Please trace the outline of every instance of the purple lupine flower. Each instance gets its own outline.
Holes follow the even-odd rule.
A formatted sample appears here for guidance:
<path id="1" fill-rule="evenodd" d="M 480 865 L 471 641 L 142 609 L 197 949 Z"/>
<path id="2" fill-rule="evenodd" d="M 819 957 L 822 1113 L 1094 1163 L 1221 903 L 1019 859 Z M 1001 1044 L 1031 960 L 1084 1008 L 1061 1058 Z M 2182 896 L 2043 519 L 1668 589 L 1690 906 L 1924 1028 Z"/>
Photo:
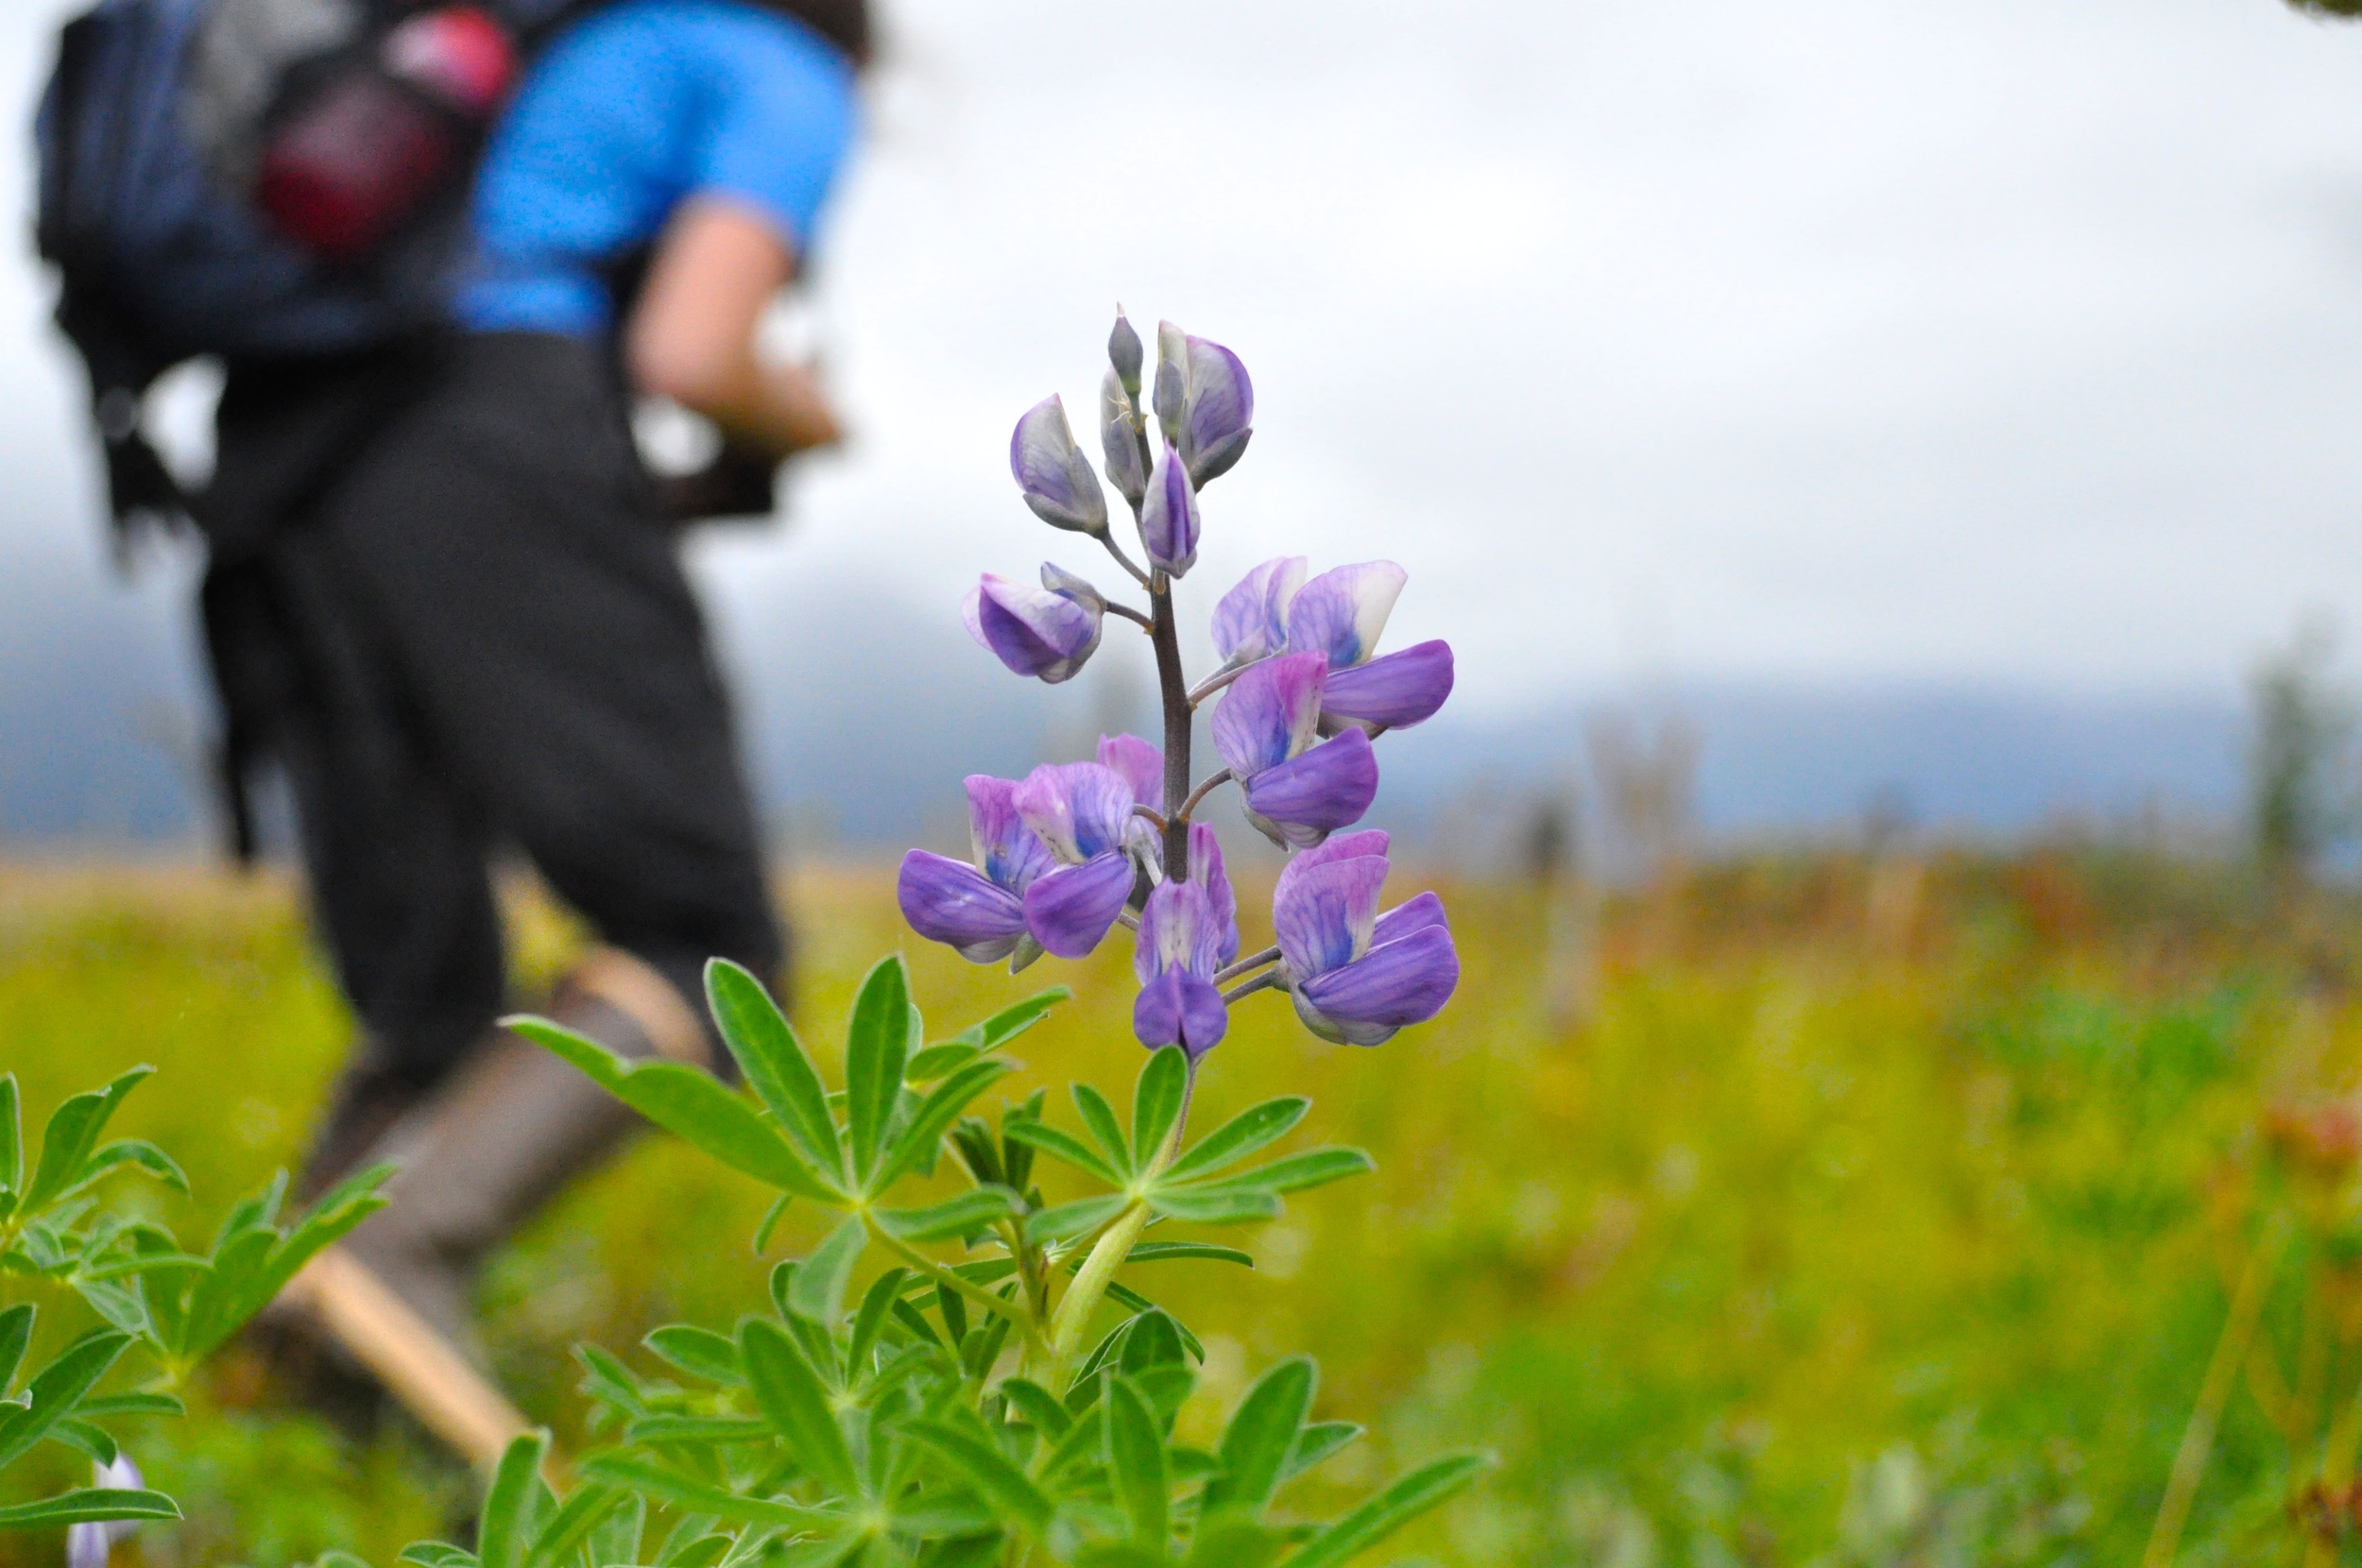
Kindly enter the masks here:
<path id="1" fill-rule="evenodd" d="M 1121 775 L 1130 786 L 1135 806 L 1160 811 L 1164 801 L 1163 757 L 1160 748 L 1137 736 L 1123 734 L 1100 737 L 1096 753 L 1097 760 Z M 1161 846 L 1154 825 L 1136 811 L 1126 822 L 1127 848 L 1145 865 L 1161 865 Z"/>
<path id="2" fill-rule="evenodd" d="M 137 1529 L 137 1522 L 127 1520 L 80 1522 L 68 1526 L 65 1545 L 66 1568 L 106 1568 L 113 1543 L 129 1538 Z M 94 1486 L 102 1489 L 141 1490 L 145 1485 L 139 1470 L 128 1454 L 119 1450 L 114 1463 L 104 1465 L 93 1462 Z"/>
<path id="3" fill-rule="evenodd" d="M 1308 1029 L 1335 1043 L 1376 1046 L 1404 1027 L 1436 1016 L 1456 989 L 1460 966 L 1440 899 L 1428 892 L 1380 915 L 1377 905 L 1389 869 L 1387 834 L 1376 830 L 1341 835 L 1295 857 L 1282 872 L 1275 890 L 1274 923 L 1282 956 L 1282 980 Z"/>
<path id="4" fill-rule="evenodd" d="M 1356 727 L 1316 745 L 1327 661 L 1325 654 L 1306 651 L 1268 658 L 1246 669 L 1224 692 L 1210 725 L 1213 741 L 1233 775 L 1243 783 L 1247 819 L 1275 841 L 1302 849 L 1318 844 L 1330 832 L 1359 821 L 1375 797 L 1378 773 L 1367 735 Z"/>
<path id="5" fill-rule="evenodd" d="M 1218 602 L 1213 615 L 1212 637 L 1217 653 L 1224 658 L 1225 668 L 1246 664 L 1287 650 L 1289 608 L 1304 582 L 1308 562 L 1303 556 L 1290 556 L 1266 561 L 1251 571 Z"/>
<path id="6" fill-rule="evenodd" d="M 1027 504 L 1042 520 L 1059 528 L 1103 537 L 1107 532 L 1108 517 L 1104 494 L 1089 464 L 1076 445 L 1061 400 L 1054 394 L 1027 412 L 1014 429 L 1010 448 L 1010 467 Z"/>
<path id="7" fill-rule="evenodd" d="M 1111 368 L 1103 380 L 1100 403 L 1102 444 L 1109 480 L 1131 506 L 1138 508 L 1145 500 L 1148 478 L 1141 439 L 1142 420 L 1133 395 L 1127 392 L 1117 370 Z"/>
<path id="8" fill-rule="evenodd" d="M 1057 865 L 1052 851 L 1024 822 L 1016 806 L 1017 781 L 978 775 L 965 779 L 971 820 L 972 865 L 916 848 L 904 857 L 898 879 L 898 900 L 906 921 L 923 937 L 947 944 L 973 962 L 989 963 L 1016 954 L 1028 936 L 1023 898 L 1031 885 Z"/>
<path id="9" fill-rule="evenodd" d="M 1186 337 L 1187 398 L 1180 450 L 1193 484 L 1200 487 L 1232 469 L 1243 453 L 1252 435 L 1254 400 L 1251 381 L 1240 358 L 1227 348 L 1205 338 Z"/>
<path id="10" fill-rule="evenodd" d="M 1117 317 L 1110 333 L 1107 348 L 1110 364 L 1125 392 L 1136 400 L 1141 388 L 1144 350 L 1142 340 L 1119 305 Z"/>
<path id="11" fill-rule="evenodd" d="M 1432 716 L 1448 697 L 1454 679 L 1453 656 L 1447 643 L 1433 640 L 1392 655 L 1376 656 L 1377 645 L 1408 575 L 1391 561 L 1374 561 L 1334 569 L 1303 585 L 1287 610 L 1288 645 L 1293 653 L 1317 650 L 1328 656 L 1330 673 L 1324 700 L 1324 732 L 1335 733 L 1350 723 L 1368 727 L 1408 727 Z"/>
<path id="12" fill-rule="evenodd" d="M 1195 494 L 1186 468 L 1172 443 L 1167 440 L 1150 476 L 1139 521 L 1143 545 L 1153 564 L 1175 579 L 1184 575 L 1195 562 L 1201 522 Z"/>
<path id="13" fill-rule="evenodd" d="M 1013 672 L 1054 684 L 1070 679 L 1097 650 L 1102 637 L 1104 601 L 1087 582 L 1046 562 L 1041 570 L 1041 589 L 985 573 L 964 605 L 964 619 L 971 636 Z"/>
<path id="14" fill-rule="evenodd" d="M 1037 766 L 1014 792 L 1014 808 L 1061 864 L 1038 877 L 1023 893 L 1024 923 L 1045 950 L 1064 958 L 1081 958 L 1094 949 L 1121 914 L 1133 890 L 1136 866 L 1125 846 L 1134 800 L 1131 785 L 1117 770 L 1095 761 Z"/>
<path id="15" fill-rule="evenodd" d="M 1227 1028 L 1227 1006 L 1214 981 L 1215 975 L 1236 956 L 1239 946 L 1235 900 L 1213 831 L 1200 823 L 1190 828 L 1190 877 L 1159 884 L 1151 894 L 1141 915 L 1135 959 L 1136 975 L 1142 986 L 1135 1004 L 1135 1033 L 1150 1049 L 1179 1043 L 1193 1061 L 1221 1041 Z"/>

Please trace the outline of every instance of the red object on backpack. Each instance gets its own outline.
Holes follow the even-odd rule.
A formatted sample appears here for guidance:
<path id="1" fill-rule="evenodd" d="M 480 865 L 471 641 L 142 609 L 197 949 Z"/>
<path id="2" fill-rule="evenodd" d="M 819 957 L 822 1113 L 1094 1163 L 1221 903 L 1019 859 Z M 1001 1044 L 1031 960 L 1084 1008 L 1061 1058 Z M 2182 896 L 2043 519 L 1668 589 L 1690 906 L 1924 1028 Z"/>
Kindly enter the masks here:
<path id="1" fill-rule="evenodd" d="M 260 208 L 282 231 L 330 262 L 356 262 L 376 248 L 442 184 L 504 101 L 518 74 L 517 49 L 494 18 L 472 5 L 450 5 L 408 18 L 386 34 L 374 59 L 329 81 L 272 134 L 259 162 L 256 196 Z"/>

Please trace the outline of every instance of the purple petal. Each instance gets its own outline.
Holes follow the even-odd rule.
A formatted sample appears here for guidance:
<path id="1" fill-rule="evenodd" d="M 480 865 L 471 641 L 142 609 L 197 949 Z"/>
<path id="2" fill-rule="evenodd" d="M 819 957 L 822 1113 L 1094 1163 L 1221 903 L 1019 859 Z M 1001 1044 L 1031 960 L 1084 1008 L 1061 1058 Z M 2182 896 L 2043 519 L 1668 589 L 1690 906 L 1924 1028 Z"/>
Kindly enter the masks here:
<path id="1" fill-rule="evenodd" d="M 1187 337 L 1188 399 L 1182 444 L 1192 483 L 1200 486 L 1228 470 L 1241 456 L 1251 435 L 1254 403 L 1252 383 L 1239 357 L 1225 347 L 1202 338 Z"/>
<path id="2" fill-rule="evenodd" d="M 1180 1043 L 1193 1061 L 1219 1043 L 1227 1029 L 1227 1007 L 1217 989 L 1206 979 L 1176 969 L 1147 982 L 1136 999 L 1134 1023 L 1137 1036 L 1151 1049 Z"/>
<path id="3" fill-rule="evenodd" d="M 963 780 L 969 803 L 973 861 L 993 883 L 1020 895 L 1033 879 L 1056 865 L 1055 857 L 1024 822 L 1014 805 L 1018 782 L 977 774 Z"/>
<path id="4" fill-rule="evenodd" d="M 1176 579 L 1184 575 L 1195 562 L 1200 528 L 1198 505 L 1189 475 L 1170 442 L 1166 443 L 1152 473 L 1139 521 L 1143 546 L 1155 566 Z"/>
<path id="5" fill-rule="evenodd" d="M 1135 396 L 1139 391 L 1144 359 L 1144 348 L 1141 338 L 1119 307 L 1119 314 L 1111 330 L 1107 347 L 1112 371 L 1122 388 Z"/>
<path id="6" fill-rule="evenodd" d="M 1132 788 L 1117 771 L 1096 762 L 1037 765 L 1015 790 L 1012 799 L 1017 811 L 1061 862 L 1072 865 L 1121 848 L 1133 807 Z"/>
<path id="7" fill-rule="evenodd" d="M 1226 663 L 1244 663 L 1284 651 L 1287 645 L 1287 616 L 1289 607 L 1304 581 L 1307 565 L 1305 557 L 1282 557 L 1264 562 L 1253 570 L 1218 601 L 1213 616 L 1212 634 L 1216 651 Z"/>
<path id="8" fill-rule="evenodd" d="M 1152 388 L 1152 405 L 1169 447 L 1177 445 L 1184 435 L 1188 391 L 1188 335 L 1170 321 L 1160 321 L 1157 330 L 1158 357 Z"/>
<path id="9" fill-rule="evenodd" d="M 1028 505 L 1041 520 L 1058 528 L 1104 536 L 1108 523 L 1104 494 L 1087 460 L 1076 447 L 1061 400 L 1054 395 L 1031 408 L 1017 424 L 1010 444 L 1010 469 Z"/>
<path id="10" fill-rule="evenodd" d="M 1024 924 L 1044 949 L 1061 958 L 1087 957 L 1105 936 L 1125 906 L 1133 888 L 1135 873 L 1131 860 L 1121 852 L 1107 852 L 1079 865 L 1062 866 L 1035 880 L 1023 896 Z"/>
<path id="11" fill-rule="evenodd" d="M 1447 642 L 1432 640 L 1348 668 L 1333 669 L 1326 684 L 1323 698 L 1324 716 L 1398 728 L 1417 724 L 1435 714 L 1454 687 L 1454 660 Z"/>
<path id="12" fill-rule="evenodd" d="M 1204 823 L 1193 823 L 1190 827 L 1189 880 L 1203 888 L 1215 936 L 1216 967 L 1230 963 L 1237 956 L 1241 943 L 1236 915 L 1237 900 L 1213 827 Z"/>
<path id="13" fill-rule="evenodd" d="M 1147 458 L 1140 442 L 1138 410 L 1116 371 L 1111 369 L 1103 381 L 1100 403 L 1102 444 L 1108 479 L 1132 507 L 1141 505 L 1147 488 Z"/>
<path id="14" fill-rule="evenodd" d="M 1369 950 L 1377 918 L 1378 901 L 1390 867 L 1383 858 L 1365 856 L 1316 866 L 1275 893 L 1274 922 L 1277 942 L 1292 976 L 1298 983 L 1353 962 Z"/>
<path id="15" fill-rule="evenodd" d="M 1018 897 L 970 865 L 916 848 L 905 855 L 898 878 L 898 900 L 905 919 L 921 937 L 950 945 L 975 963 L 994 962 L 1013 952 L 1025 929 L 1024 909 Z"/>
<path id="16" fill-rule="evenodd" d="M 1095 610 L 1066 596 L 986 574 L 966 603 L 965 620 L 971 636 L 1015 673 L 1055 684 L 1070 677 L 1095 651 L 1101 638 L 1101 617 Z"/>
<path id="17" fill-rule="evenodd" d="M 1209 980 L 1221 964 L 1216 961 L 1219 940 L 1214 915 L 1204 888 L 1194 882 L 1167 880 L 1152 891 L 1141 912 L 1135 956 L 1136 977 L 1144 983 L 1177 968 Z"/>
<path id="18" fill-rule="evenodd" d="M 1444 1008 L 1456 988 L 1461 968 L 1450 933 L 1440 926 L 1429 926 L 1405 938 L 1372 947 L 1361 960 L 1297 984 L 1292 992 L 1299 1014 L 1315 1032 L 1338 1042 L 1367 1046 L 1380 1044 L 1399 1028 L 1431 1019 Z"/>
<path id="19" fill-rule="evenodd" d="M 1332 669 L 1342 670 L 1370 659 L 1408 575 L 1397 564 L 1381 560 L 1336 568 L 1312 579 L 1298 592 L 1289 611 L 1289 647 L 1294 652 L 1318 651 L 1327 654 Z"/>
<path id="20" fill-rule="evenodd" d="M 109 1526 L 104 1523 L 84 1521 L 68 1526 L 65 1543 L 65 1558 L 67 1568 L 107 1568 L 110 1551 Z"/>
<path id="21" fill-rule="evenodd" d="M 1053 563 L 1046 562 L 1040 567 L 1039 579 L 1044 589 L 1081 606 L 1095 617 L 1104 614 L 1105 599 L 1088 580 L 1068 571 Z"/>
<path id="22" fill-rule="evenodd" d="M 1284 888 L 1290 878 L 1321 864 L 1363 856 L 1386 857 L 1390 853 L 1391 835 L 1383 829 L 1366 829 L 1358 832 L 1335 835 L 1322 844 L 1292 857 L 1279 874 L 1278 887 Z"/>
<path id="23" fill-rule="evenodd" d="M 1373 946 L 1401 940 L 1421 929 L 1431 928 L 1449 928 L 1441 898 L 1432 891 L 1420 894 L 1410 900 L 1378 915 L 1373 934 Z"/>
<path id="24" fill-rule="evenodd" d="M 1209 727 L 1216 748 L 1235 775 L 1245 781 L 1305 752 L 1316 738 L 1320 703 L 1327 668 L 1326 657 L 1314 652 L 1272 657 L 1246 669 L 1222 694 Z"/>
<path id="25" fill-rule="evenodd" d="M 1164 761 L 1159 747 L 1129 733 L 1099 738 L 1096 754 L 1097 761 L 1120 774 L 1130 787 L 1135 804 L 1157 810 L 1162 806 Z"/>
<path id="26" fill-rule="evenodd" d="M 1261 773 L 1246 784 L 1246 805 L 1251 812 L 1277 824 L 1308 829 L 1322 835 L 1359 822 L 1375 799 L 1379 775 L 1367 735 L 1354 728 L 1292 760 Z"/>

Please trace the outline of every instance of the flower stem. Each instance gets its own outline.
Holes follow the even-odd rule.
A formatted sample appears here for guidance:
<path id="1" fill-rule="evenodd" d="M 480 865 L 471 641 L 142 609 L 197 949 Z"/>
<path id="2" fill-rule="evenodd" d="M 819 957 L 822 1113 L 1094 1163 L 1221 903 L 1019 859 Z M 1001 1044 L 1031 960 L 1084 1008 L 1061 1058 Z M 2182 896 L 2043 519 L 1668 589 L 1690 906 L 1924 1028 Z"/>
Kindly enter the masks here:
<path id="1" fill-rule="evenodd" d="M 1103 544 L 1114 558 L 1134 579 L 1144 587 L 1150 585 L 1150 578 L 1127 554 L 1109 534 L 1103 534 L 1098 537 Z M 1136 523 L 1138 511 L 1135 507 Z"/>
<path id="2" fill-rule="evenodd" d="M 1152 639 L 1155 652 L 1164 724 L 1163 748 L 1165 760 L 1163 858 L 1166 878 L 1175 881 L 1188 878 L 1188 821 L 1180 813 L 1190 793 L 1192 714 L 1178 645 L 1170 577 L 1161 571 L 1154 574 L 1149 587 L 1153 619 Z"/>
<path id="3" fill-rule="evenodd" d="M 1236 979 L 1251 970 L 1277 962 L 1283 956 L 1281 950 L 1275 946 L 1241 959 L 1218 972 L 1213 978 L 1217 984 Z"/>
<path id="4" fill-rule="evenodd" d="M 1148 616 L 1125 605 L 1110 600 L 1103 600 L 1104 611 L 1135 622 L 1144 628 L 1153 629 L 1153 623 Z"/>
<path id="5" fill-rule="evenodd" d="M 1234 776 L 1232 770 L 1224 768 L 1208 776 L 1189 796 L 1182 806 L 1179 815 L 1182 822 L 1186 824 L 1206 796 L 1222 784 L 1231 781 Z"/>
<path id="6" fill-rule="evenodd" d="M 1241 984 L 1221 994 L 1224 1004 L 1230 1004 L 1259 990 L 1277 986 L 1280 976 L 1278 970 L 1267 970 Z"/>
<path id="7" fill-rule="evenodd" d="M 1031 1338 L 1039 1332 L 1039 1324 L 1023 1307 L 967 1280 L 884 1231 L 867 1213 L 863 1214 L 864 1222 L 873 1237 L 884 1244 L 892 1253 L 938 1284 L 965 1297 L 984 1309 L 1009 1319 Z"/>

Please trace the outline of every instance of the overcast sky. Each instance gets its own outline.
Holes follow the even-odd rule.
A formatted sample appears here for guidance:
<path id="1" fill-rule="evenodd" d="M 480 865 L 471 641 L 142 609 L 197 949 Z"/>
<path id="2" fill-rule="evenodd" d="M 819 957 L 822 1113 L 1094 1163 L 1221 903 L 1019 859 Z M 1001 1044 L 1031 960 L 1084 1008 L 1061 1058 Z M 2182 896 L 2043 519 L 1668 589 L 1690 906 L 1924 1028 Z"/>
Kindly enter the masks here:
<path id="1" fill-rule="evenodd" d="M 1905 8 L 1870 0 L 1350 4 L 892 0 L 893 58 L 873 85 L 873 135 L 837 199 L 818 288 L 822 335 L 860 438 L 798 481 L 793 530 L 704 549 L 734 658 L 759 685 L 785 682 L 779 628 L 834 603 L 949 620 L 975 571 L 1095 564 L 1016 503 L 1003 464 L 1009 424 L 1048 391 L 1087 408 L 1112 303 L 1224 340 L 1243 354 L 1258 387 L 1255 449 L 1207 498 L 1204 601 L 1263 555 L 1302 550 L 1319 565 L 1388 554 L 1412 569 L 1396 637 L 1449 636 L 1479 711 L 1645 674 L 1857 684 L 1922 680 L 2088 691 L 2218 690 L 2312 608 L 2362 627 L 2362 34 L 2304 21 L 2272 0 L 1964 0 Z M 43 322 L 47 288 L 14 249 L 0 259 L 1 662 L 21 682 L 45 655 L 34 628 L 62 616 L 107 619 L 161 671 L 174 658 L 169 572 L 128 594 L 107 583 L 73 382 Z M 0 106 L 25 119 L 65 3 L 0 6 Z M 26 207 L 24 169 L 0 164 L 0 206 Z"/>

